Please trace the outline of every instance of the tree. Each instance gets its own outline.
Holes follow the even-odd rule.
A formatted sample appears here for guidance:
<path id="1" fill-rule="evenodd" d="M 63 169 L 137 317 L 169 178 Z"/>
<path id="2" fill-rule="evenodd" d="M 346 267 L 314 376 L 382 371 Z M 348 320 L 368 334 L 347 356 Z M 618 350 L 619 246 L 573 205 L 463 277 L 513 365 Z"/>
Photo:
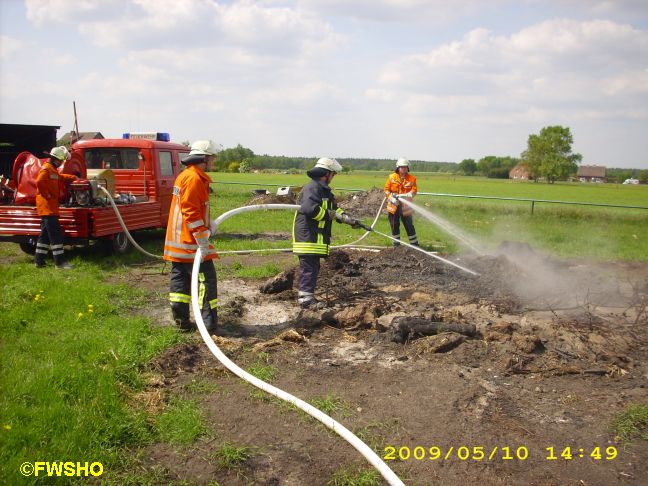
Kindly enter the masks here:
<path id="1" fill-rule="evenodd" d="M 251 171 L 251 160 L 249 159 L 244 159 L 240 164 L 238 170 L 241 173 L 247 173 Z"/>
<path id="2" fill-rule="evenodd" d="M 459 171 L 465 175 L 472 175 L 475 173 L 477 169 L 477 165 L 474 159 L 465 159 L 460 163 L 459 164 Z"/>
<path id="3" fill-rule="evenodd" d="M 239 172 L 240 167 L 240 163 L 238 162 L 230 162 L 227 168 L 228 172 Z"/>
<path id="4" fill-rule="evenodd" d="M 512 168 L 516 166 L 519 161 L 518 159 L 511 157 L 486 156 L 478 161 L 477 168 L 483 175 L 489 178 L 497 178 L 506 179 L 509 177 L 509 173 Z"/>
<path id="5" fill-rule="evenodd" d="M 641 171 L 638 177 L 639 181 L 642 183 L 648 183 L 648 170 L 644 170 L 642 171 Z"/>
<path id="6" fill-rule="evenodd" d="M 527 164 L 531 178 L 544 177 L 549 184 L 559 180 L 564 180 L 577 171 L 577 165 L 582 159 L 582 155 L 572 153 L 573 138 L 568 127 L 556 126 L 549 126 L 542 129 L 538 135 L 530 135 L 527 144 L 527 150 L 522 153 L 522 160 Z"/>

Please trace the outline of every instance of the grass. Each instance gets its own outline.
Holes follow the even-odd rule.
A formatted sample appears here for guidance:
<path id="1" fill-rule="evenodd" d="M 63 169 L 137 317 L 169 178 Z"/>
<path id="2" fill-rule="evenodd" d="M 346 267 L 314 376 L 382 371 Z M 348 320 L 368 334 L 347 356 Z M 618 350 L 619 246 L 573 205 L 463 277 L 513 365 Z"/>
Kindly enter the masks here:
<path id="1" fill-rule="evenodd" d="M 222 393 L 224 392 L 220 386 L 203 378 L 199 378 L 197 379 L 193 379 L 188 384 L 183 385 L 183 389 L 189 393 L 198 394 L 212 394 L 217 392 Z"/>
<path id="2" fill-rule="evenodd" d="M 225 443 L 216 450 L 212 455 L 217 459 L 219 468 L 230 470 L 239 470 L 247 460 L 253 456 L 253 448 L 246 446 L 236 446 L 230 443 Z"/>
<path id="3" fill-rule="evenodd" d="M 376 469 L 364 469 L 352 466 L 339 468 L 327 483 L 328 486 L 379 486 L 382 482 L 382 478 Z"/>
<path id="4" fill-rule="evenodd" d="M 203 423 L 202 413 L 194 401 L 174 398 L 165 412 L 160 415 L 156 422 L 156 427 L 160 439 L 165 442 L 176 445 L 186 445 L 191 443 L 206 433 L 207 429 Z"/>
<path id="5" fill-rule="evenodd" d="M 246 369 L 247 372 L 259 379 L 265 382 L 271 382 L 275 380 L 277 376 L 277 368 L 272 365 L 266 365 L 258 363 L 254 363 Z"/>
<path id="6" fill-rule="evenodd" d="M 226 273 L 233 273 L 233 276 L 244 278 L 252 278 L 259 279 L 272 277 L 281 272 L 281 268 L 276 263 L 270 262 L 256 266 L 244 266 L 240 261 L 236 261 L 230 266 L 231 272 Z"/>
<path id="7" fill-rule="evenodd" d="M 154 441 L 156 432 L 150 428 L 146 411 L 129 408 L 128 398 L 146 386 L 139 370 L 161 351 L 187 338 L 173 329 L 152 327 L 146 317 L 130 315 L 131 310 L 146 303 L 146 293 L 125 284 L 106 283 L 103 271 L 91 262 L 75 261 L 76 269 L 63 272 L 51 268 L 40 270 L 33 267 L 30 259 L 17 257 L 13 264 L 0 265 L 0 279 L 3 291 L 0 297 L 0 419 L 0 475 L 10 484 L 19 482 L 19 465 L 25 461 L 69 460 L 102 462 L 107 471 L 125 449 Z"/>
<path id="8" fill-rule="evenodd" d="M 350 412 L 350 406 L 341 399 L 330 393 L 323 397 L 310 400 L 310 404 L 324 413 L 330 416 L 332 414 L 338 412 L 344 417 L 348 416 Z"/>
<path id="9" fill-rule="evenodd" d="M 648 441 L 648 404 L 637 404 L 631 406 L 614 420 L 612 426 L 616 434 L 624 440 L 630 440 L 638 437 L 643 440 Z"/>

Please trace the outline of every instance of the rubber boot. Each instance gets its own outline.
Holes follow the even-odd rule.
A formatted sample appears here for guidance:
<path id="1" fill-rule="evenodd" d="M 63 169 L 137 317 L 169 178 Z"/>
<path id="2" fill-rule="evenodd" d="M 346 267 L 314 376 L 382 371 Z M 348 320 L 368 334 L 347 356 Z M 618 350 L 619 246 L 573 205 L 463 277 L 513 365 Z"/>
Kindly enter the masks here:
<path id="1" fill-rule="evenodd" d="M 196 327 L 195 323 L 190 320 L 189 308 L 189 304 L 173 302 L 171 305 L 172 311 L 172 315 L 175 323 L 181 330 L 185 332 L 194 331 Z"/>
<path id="2" fill-rule="evenodd" d="M 58 269 L 71 269 L 75 266 L 65 260 L 63 255 L 62 253 L 57 255 L 53 255 L 54 259 L 55 267 Z"/>
<path id="3" fill-rule="evenodd" d="M 211 309 L 208 311 L 203 310 L 202 315 L 207 331 L 211 334 L 215 334 L 217 327 L 217 309 Z"/>

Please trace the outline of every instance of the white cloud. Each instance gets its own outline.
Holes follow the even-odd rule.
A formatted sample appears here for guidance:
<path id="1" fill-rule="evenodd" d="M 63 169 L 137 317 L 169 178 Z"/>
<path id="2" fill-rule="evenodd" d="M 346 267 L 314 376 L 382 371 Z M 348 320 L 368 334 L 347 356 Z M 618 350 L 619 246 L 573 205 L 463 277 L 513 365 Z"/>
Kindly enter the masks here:
<path id="1" fill-rule="evenodd" d="M 76 24 L 92 18 L 105 18 L 115 17 L 119 12 L 123 12 L 124 3 L 120 0 L 103 0 L 99 1 L 93 0 L 25 0 L 27 19 L 36 25 L 41 27 L 53 23 Z"/>
<path id="2" fill-rule="evenodd" d="M 551 116 L 591 116 L 592 111 L 601 117 L 605 112 L 614 117 L 631 107 L 635 117 L 644 111 L 634 109 L 637 104 L 648 105 L 645 61 L 648 57 L 648 31 L 608 21 L 594 21 L 582 22 L 558 19 L 544 22 L 523 29 L 509 36 L 498 35 L 484 29 L 472 30 L 460 40 L 441 45 L 427 52 L 404 56 L 383 66 L 380 78 L 381 87 L 368 93 L 382 92 L 381 99 L 399 99 L 403 113 L 413 116 L 443 116 L 459 117 L 476 109 L 483 111 L 485 119 L 513 122 L 525 117 L 533 121 L 541 114 Z"/>
<path id="3" fill-rule="evenodd" d="M 462 17 L 475 14 L 482 10 L 490 10 L 498 5 L 506 2 L 506 0 L 493 0 L 486 2 L 479 0 L 455 0 L 451 2 L 444 0 L 356 0 L 352 1 L 344 0 L 295 0 L 299 7 L 327 14 L 360 19 L 366 19 L 389 23 L 405 22 L 438 24 Z"/>
<path id="4" fill-rule="evenodd" d="M 15 53 L 19 51 L 24 44 L 21 40 L 4 35 L 0 35 L 0 59 L 7 59 Z"/>
<path id="5" fill-rule="evenodd" d="M 228 46 L 272 57 L 298 56 L 304 53 L 312 55 L 323 50 L 327 50 L 344 42 L 344 37 L 336 33 L 330 25 L 311 14 L 284 6 L 269 6 L 246 0 L 229 3 L 206 0 L 112 0 L 105 2 L 54 0 L 27 0 L 27 14 L 29 19 L 37 25 L 52 23 L 67 24 L 76 28 L 96 46 L 134 50 L 168 49 Z"/>

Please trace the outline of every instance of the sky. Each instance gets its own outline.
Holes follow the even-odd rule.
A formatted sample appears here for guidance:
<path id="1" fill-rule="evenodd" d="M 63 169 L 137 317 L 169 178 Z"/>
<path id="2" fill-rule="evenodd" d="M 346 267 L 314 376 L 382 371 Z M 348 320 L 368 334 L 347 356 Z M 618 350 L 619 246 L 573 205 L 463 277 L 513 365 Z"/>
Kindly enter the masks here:
<path id="1" fill-rule="evenodd" d="M 519 157 L 526 148 L 528 137 L 551 125 L 569 126 L 574 139 L 573 151 L 583 155 L 583 164 L 648 169 L 648 0 L 260 0 L 0 0 L 0 123 L 60 125 L 59 137 L 74 127 L 73 100 L 76 104 L 80 131 L 99 131 L 108 138 L 130 131 L 168 131 L 174 141 L 211 139 L 227 148 L 240 144 L 259 154 L 318 157 L 393 158 L 455 162 L 492 155 Z"/>

